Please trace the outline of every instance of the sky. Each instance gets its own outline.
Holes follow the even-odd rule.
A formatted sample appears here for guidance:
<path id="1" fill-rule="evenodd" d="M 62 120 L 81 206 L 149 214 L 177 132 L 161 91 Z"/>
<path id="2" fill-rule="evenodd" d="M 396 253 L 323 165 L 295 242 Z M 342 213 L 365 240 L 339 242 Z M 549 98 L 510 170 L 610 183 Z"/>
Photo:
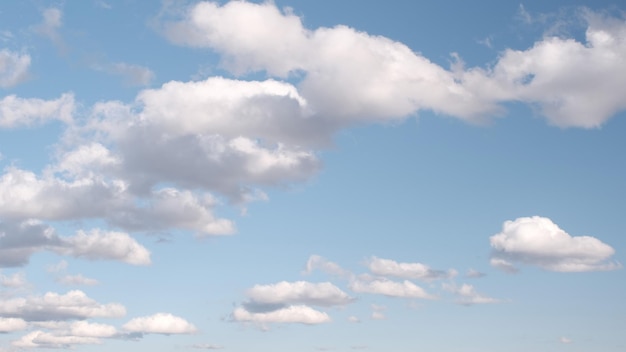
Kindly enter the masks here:
<path id="1" fill-rule="evenodd" d="M 381 352 L 626 351 L 626 296 L 624 220 L 626 205 L 626 8 L 618 1 L 559 1 L 522 3 L 510 1 L 314 1 L 294 0 L 217 2 L 113 0 L 57 1 L 4 1 L 0 6 L 0 352 L 37 350 L 56 351 L 363 351 Z"/>

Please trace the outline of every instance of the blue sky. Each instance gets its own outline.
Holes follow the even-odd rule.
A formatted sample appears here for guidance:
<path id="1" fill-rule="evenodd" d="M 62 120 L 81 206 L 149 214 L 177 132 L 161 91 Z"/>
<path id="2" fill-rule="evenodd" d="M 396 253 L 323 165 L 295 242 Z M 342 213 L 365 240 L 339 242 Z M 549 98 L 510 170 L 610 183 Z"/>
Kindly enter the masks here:
<path id="1" fill-rule="evenodd" d="M 626 121 L 626 23 L 623 6 L 611 1 L 523 3 L 505 1 L 420 3 L 411 1 L 295 1 L 251 2 L 37 1 L 5 2 L 0 7 L 0 352 L 29 350 L 128 351 L 433 351 L 444 352 L 557 351 L 624 351 L 626 322 L 623 219 L 626 195 Z"/>

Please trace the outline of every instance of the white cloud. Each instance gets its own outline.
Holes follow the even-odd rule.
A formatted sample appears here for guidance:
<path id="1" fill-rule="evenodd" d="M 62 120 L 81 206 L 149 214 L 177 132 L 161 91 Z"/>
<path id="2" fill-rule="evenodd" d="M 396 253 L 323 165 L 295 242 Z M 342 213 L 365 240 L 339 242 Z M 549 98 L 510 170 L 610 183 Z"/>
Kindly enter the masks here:
<path id="1" fill-rule="evenodd" d="M 255 285 L 246 292 L 248 300 L 234 310 L 232 314 L 233 320 L 243 322 L 254 322 L 262 324 L 269 323 L 292 323 L 315 324 L 324 323 L 331 320 L 327 313 L 315 310 L 309 305 L 326 307 L 335 306 L 344 306 L 355 300 L 330 282 L 318 283 L 312 283 L 304 281 L 290 282 L 283 281 L 275 284 L 265 285 Z"/>
<path id="2" fill-rule="evenodd" d="M 307 261 L 305 269 L 302 273 L 308 275 L 312 273 L 316 270 L 320 270 L 328 274 L 334 275 L 340 277 L 347 278 L 353 275 L 349 271 L 342 268 L 337 264 L 326 259 L 318 255 L 311 255 Z"/>
<path id="3" fill-rule="evenodd" d="M 559 340 L 562 344 L 569 344 L 573 342 L 570 338 L 564 337 L 560 337 Z"/>
<path id="4" fill-rule="evenodd" d="M 118 232 L 108 232 L 95 229 L 89 232 L 79 231 L 74 236 L 62 237 L 57 235 L 53 228 L 35 220 L 28 220 L 21 222 L 0 222 L 0 267 L 21 266 L 26 264 L 32 254 L 45 250 L 64 255 L 93 260 L 116 260 L 135 265 L 147 265 L 151 264 L 149 251 L 126 233 Z"/>
<path id="5" fill-rule="evenodd" d="M 150 253 L 146 248 L 142 246 L 126 233 L 118 232 L 106 232 L 99 230 L 92 230 L 89 234 L 79 230 L 75 236 L 65 238 L 65 243 L 69 244 L 57 250 L 60 253 L 76 257 L 80 257 L 92 260 L 116 260 L 135 265 L 149 265 L 151 262 L 150 257 Z"/>
<path id="6" fill-rule="evenodd" d="M 408 279 L 417 279 L 427 281 L 450 278 L 456 276 L 457 272 L 455 270 L 451 269 L 447 271 L 433 269 L 426 265 L 419 263 L 399 263 L 392 260 L 373 257 L 368 260 L 367 265 L 369 269 L 373 274 L 383 276 L 390 276 Z"/>
<path id="7" fill-rule="evenodd" d="M 197 328 L 192 324 L 181 318 L 168 313 L 159 313 L 149 316 L 134 318 L 122 326 L 127 331 L 141 333 L 163 334 L 167 335 L 174 334 L 191 334 L 196 332 Z"/>
<path id="8" fill-rule="evenodd" d="M 116 303 L 101 304 L 89 297 L 83 292 L 75 289 L 64 294 L 49 292 L 41 296 L 34 296 L 13 298 L 0 301 L 0 315 L 7 317 L 13 317 L 20 318 L 27 321 L 52 321 L 57 320 L 80 319 L 95 317 L 107 317 L 116 318 L 124 316 L 126 312 L 125 308 L 121 305 Z"/>
<path id="9" fill-rule="evenodd" d="M 355 300 L 330 282 L 318 283 L 312 283 L 304 281 L 290 282 L 283 281 L 278 283 L 269 285 L 256 285 L 247 291 L 247 296 L 251 299 L 253 303 L 275 305 L 300 304 L 323 306 L 347 305 Z"/>
<path id="10" fill-rule="evenodd" d="M 0 128 L 10 128 L 24 126 L 29 126 L 46 122 L 52 120 L 58 120 L 67 123 L 72 121 L 75 106 L 73 93 L 64 93 L 58 99 L 52 100 L 45 100 L 34 98 L 20 98 L 14 95 L 10 95 L 6 96 L 0 100 Z"/>
<path id="11" fill-rule="evenodd" d="M 490 237 L 490 241 L 492 249 L 492 265 L 513 271 L 514 263 L 518 263 L 537 266 L 546 270 L 564 272 L 576 272 L 614 270 L 622 267 L 619 263 L 608 261 L 616 251 L 608 245 L 593 237 L 587 236 L 571 236 L 560 228 L 548 218 L 535 216 L 531 217 L 524 217 L 511 221 L 506 221 L 503 225 L 502 232 Z"/>
<path id="12" fill-rule="evenodd" d="M 242 307 L 238 307 L 233 311 L 232 316 L 235 321 L 245 322 L 266 323 L 299 323 L 311 325 L 330 322 L 331 320 L 327 313 L 321 312 L 304 305 L 294 305 L 267 312 L 250 312 Z"/>
<path id="13" fill-rule="evenodd" d="M 74 345 L 95 344 L 101 344 L 102 342 L 99 338 L 89 337 L 58 335 L 37 330 L 23 336 L 18 340 L 12 342 L 13 346 L 21 348 L 60 348 L 67 349 Z"/>
<path id="14" fill-rule="evenodd" d="M 437 297 L 427 293 L 424 289 L 407 280 L 400 282 L 393 281 L 382 278 L 372 278 L 366 275 L 362 275 L 351 282 L 349 286 L 354 292 L 376 294 L 380 294 L 391 297 L 408 298 L 435 299 Z"/>
<path id="15" fill-rule="evenodd" d="M 31 62 L 31 57 L 27 54 L 21 54 L 10 51 L 6 49 L 2 49 L 0 52 L 0 88 L 9 88 L 25 81 L 28 77 L 28 72 Z"/>
<path id="16" fill-rule="evenodd" d="M 154 190 L 141 197 L 135 197 L 122 180 L 105 180 L 96 172 L 116 167 L 118 160 L 106 152 L 101 145 L 93 144 L 65 154 L 57 166 L 49 170 L 60 172 L 62 169 L 71 176 L 75 175 L 74 179 L 66 180 L 49 174 L 39 177 L 31 172 L 11 167 L 0 177 L 0 215 L 5 218 L 20 219 L 34 218 L 49 220 L 69 220 L 91 218 L 101 218 L 116 226 L 132 231 L 156 231 L 179 228 L 195 231 L 199 236 L 231 234 L 235 232 L 234 224 L 228 220 L 214 217 L 212 210 L 216 202 L 210 195 L 199 196 L 189 191 L 180 191 L 170 188 Z"/>
<path id="17" fill-rule="evenodd" d="M 28 327 L 28 323 L 24 320 L 20 318 L 10 318 L 0 317 L 0 333 L 4 333 L 24 330 Z"/>
<path id="18" fill-rule="evenodd" d="M 302 78 L 298 89 L 316 113 L 351 120 L 385 120 L 404 117 L 426 109 L 472 121 L 477 121 L 504 112 L 501 103 L 522 101 L 538 108 L 551 124 L 563 127 L 598 127 L 618 112 L 626 109 L 626 103 L 620 93 L 625 90 L 626 70 L 620 59 L 626 55 L 626 23 L 620 18 L 612 18 L 585 9 L 583 18 L 588 25 L 585 42 L 550 36 L 542 39 L 526 50 L 506 49 L 490 67 L 465 69 L 460 59 L 448 70 L 415 53 L 403 44 L 378 36 L 374 36 L 343 26 L 310 30 L 303 27 L 301 19 L 290 12 L 279 10 L 274 3 L 256 4 L 238 1 L 220 5 L 210 2 L 201 2 L 189 8 L 180 21 L 163 23 L 163 32 L 170 41 L 183 45 L 212 48 L 223 55 L 223 66 L 238 74 L 254 71 L 267 71 L 271 76 L 285 77 L 292 75 Z M 521 17 L 529 18 L 528 13 L 520 6 Z"/>
<path id="19" fill-rule="evenodd" d="M 406 46 L 383 37 L 369 35 L 344 26 L 322 28 L 312 31 L 304 28 L 300 18 L 292 14 L 280 12 L 273 3 L 255 4 L 244 2 L 231 2 L 221 6 L 214 3 L 201 2 L 191 8 L 182 21 L 164 24 L 164 33 L 174 43 L 199 47 L 212 47 L 225 56 L 223 65 L 237 73 L 265 70 L 271 75 L 282 77 L 301 71 L 307 72 L 299 87 L 304 95 L 313 105 L 316 112 L 322 115 L 343 118 L 349 120 L 372 120 L 401 118 L 414 113 L 420 109 L 428 109 L 469 119 L 496 111 L 495 105 L 485 101 L 456 82 L 452 73 L 413 52 Z"/>

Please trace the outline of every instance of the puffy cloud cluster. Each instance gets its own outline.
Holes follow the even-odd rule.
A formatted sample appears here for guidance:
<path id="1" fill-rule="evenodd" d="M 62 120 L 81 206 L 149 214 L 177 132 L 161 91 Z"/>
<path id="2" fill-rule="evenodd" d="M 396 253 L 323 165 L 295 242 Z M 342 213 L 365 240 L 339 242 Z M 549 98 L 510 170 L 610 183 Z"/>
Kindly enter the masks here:
<path id="1" fill-rule="evenodd" d="M 248 300 L 234 310 L 232 314 L 233 321 L 252 322 L 261 324 L 272 323 L 291 323 L 314 324 L 325 323 L 331 320 L 327 313 L 316 310 L 309 306 L 329 307 L 334 306 L 344 306 L 354 301 L 354 299 L 337 287 L 329 282 L 319 283 L 313 283 L 305 281 L 289 282 L 284 281 L 275 284 L 265 285 L 256 285 L 247 291 Z"/>
<path id="2" fill-rule="evenodd" d="M 0 222 L 0 267 L 10 267 L 26 265 L 31 255 L 37 252 L 45 250 L 64 255 L 91 260 L 114 260 L 136 265 L 147 265 L 151 263 L 149 251 L 126 233 L 118 232 L 107 232 L 99 230 L 93 230 L 89 232 L 78 231 L 76 235 L 66 237 L 58 236 L 53 228 L 35 220 L 28 220 L 21 222 Z"/>
<path id="3" fill-rule="evenodd" d="M 390 297 L 428 299 L 433 299 L 437 298 L 436 296 L 429 294 L 422 288 L 407 279 L 401 282 L 394 281 L 384 278 L 374 278 L 367 275 L 361 275 L 350 283 L 350 289 L 356 292 L 362 293 L 377 294 L 384 295 Z"/>
<path id="4" fill-rule="evenodd" d="M 524 217 L 504 222 L 501 232 L 489 238 L 493 252 L 491 261 L 492 265 L 506 271 L 517 271 L 516 264 L 523 264 L 536 266 L 550 271 L 569 272 L 603 271 L 617 269 L 622 266 L 618 263 L 610 261 L 611 256 L 615 253 L 614 249 L 596 238 L 588 236 L 571 236 L 548 218 L 535 216 L 531 217 Z"/>
<path id="5" fill-rule="evenodd" d="M 82 319 L 97 317 L 111 318 L 124 316 L 126 312 L 125 307 L 117 303 L 101 304 L 89 297 L 83 291 L 75 290 L 62 294 L 49 292 L 41 296 L 32 296 L 7 299 L 0 301 L 0 314 L 4 317 L 12 317 L 22 319 L 26 321 L 50 321 L 59 320 Z"/>
<path id="6" fill-rule="evenodd" d="M 583 18 L 588 24 L 585 42 L 548 36 L 526 50 L 505 50 L 491 67 L 465 69 L 460 58 L 450 70 L 443 68 L 398 42 L 379 36 L 374 36 L 343 26 L 311 30 L 304 28 L 301 19 L 290 12 L 283 12 L 272 3 L 231 2 L 221 5 L 211 2 L 200 2 L 189 9 L 181 20 L 163 23 L 163 32 L 172 42 L 182 45 L 212 48 L 223 56 L 223 66 L 240 75 L 252 71 L 265 71 L 272 76 L 285 77 L 291 75 L 302 76 L 298 89 L 310 105 L 311 110 L 321 115 L 350 120 L 381 120 L 404 117 L 425 109 L 473 121 L 477 121 L 502 112 L 501 103 L 519 101 L 538 106 L 541 113 L 553 124 L 564 127 L 598 127 L 626 106 L 620 92 L 624 90 L 626 71 L 621 59 L 626 53 L 626 23 L 620 18 L 611 18 L 585 10 Z"/>

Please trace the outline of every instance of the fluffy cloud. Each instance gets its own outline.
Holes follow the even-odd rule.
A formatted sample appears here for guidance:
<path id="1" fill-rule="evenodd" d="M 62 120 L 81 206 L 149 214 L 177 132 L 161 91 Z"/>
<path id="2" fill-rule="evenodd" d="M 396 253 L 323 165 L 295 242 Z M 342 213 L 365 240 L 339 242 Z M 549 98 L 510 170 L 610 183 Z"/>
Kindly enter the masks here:
<path id="1" fill-rule="evenodd" d="M 230 234 L 235 231 L 232 221 L 213 217 L 212 210 L 216 202 L 209 194 L 201 197 L 189 191 L 184 191 L 168 188 L 154 190 L 138 199 L 132 195 L 124 182 L 118 179 L 106 180 L 95 174 L 100 169 L 116 166 L 116 160 L 101 145 L 92 145 L 66 154 L 53 170 L 62 170 L 75 176 L 69 180 L 48 174 L 40 177 L 31 172 L 15 168 L 8 168 L 0 178 L 0 215 L 5 218 L 20 219 L 35 218 L 49 220 L 68 220 L 90 218 L 102 218 L 112 224 L 131 231 L 152 231 L 168 229 L 174 227 L 195 231 L 200 235 L 219 235 Z M 141 200 L 142 207 L 137 200 Z"/>
<path id="2" fill-rule="evenodd" d="M 553 124 L 564 127 L 598 127 L 626 106 L 621 93 L 625 88 L 626 70 L 620 59 L 626 54 L 626 23 L 620 18 L 611 18 L 585 10 L 583 18 L 588 24 L 585 42 L 548 36 L 526 50 L 506 49 L 491 67 L 466 69 L 460 59 L 448 70 L 415 53 L 403 44 L 382 37 L 369 35 L 344 26 L 309 30 L 303 27 L 301 19 L 290 12 L 282 12 L 272 3 L 255 4 L 246 2 L 232 2 L 222 5 L 211 2 L 201 2 L 190 8 L 180 21 L 163 24 L 163 32 L 170 41 L 183 45 L 212 48 L 224 56 L 223 66 L 238 74 L 263 70 L 274 76 L 283 77 L 294 74 L 303 77 L 298 88 L 316 113 L 351 120 L 379 120 L 401 118 L 425 109 L 474 121 L 503 112 L 500 103 L 521 101 L 539 107 L 539 111 Z"/>
<path id="3" fill-rule="evenodd" d="M 130 332 L 143 333 L 163 334 L 167 335 L 172 334 L 188 334 L 195 333 L 197 330 L 195 326 L 182 318 L 166 313 L 159 313 L 149 316 L 135 318 L 123 325 L 123 329 Z"/>
<path id="4" fill-rule="evenodd" d="M 373 257 L 368 261 L 367 265 L 370 271 L 375 275 L 390 276 L 408 279 L 417 279 L 427 281 L 454 277 L 458 273 L 454 270 L 445 271 L 432 269 L 426 265 L 419 263 L 401 263 L 388 259 L 384 259 Z"/>
<path id="5" fill-rule="evenodd" d="M 535 216 L 533 217 L 524 217 L 511 221 L 506 221 L 503 225 L 502 231 L 490 238 L 492 250 L 492 265 L 510 271 L 515 270 L 514 263 L 519 263 L 537 266 L 546 270 L 564 272 L 575 272 L 613 270 L 622 266 L 618 263 L 608 261 L 615 252 L 613 248 L 597 239 L 589 236 L 571 236 L 560 228 L 549 219 L 544 217 Z"/>
<path id="6" fill-rule="evenodd" d="M 362 293 L 379 294 L 391 297 L 408 298 L 433 299 L 437 298 L 437 297 L 427 293 L 424 289 L 407 280 L 399 282 L 381 278 L 373 278 L 366 275 L 361 275 L 350 283 L 350 289 L 356 292 Z"/>
<path id="7" fill-rule="evenodd" d="M 49 292 L 41 296 L 34 296 L 13 298 L 0 301 L 0 315 L 7 317 L 13 317 L 22 319 L 26 321 L 50 321 L 59 320 L 82 319 L 94 317 L 106 317 L 115 318 L 124 316 L 126 312 L 125 308 L 121 305 L 116 303 L 101 304 L 89 297 L 82 291 L 76 290 L 61 294 Z"/>
<path id="8" fill-rule="evenodd" d="M 19 272 L 15 273 L 12 275 L 8 276 L 4 275 L 0 272 L 0 286 L 12 288 L 18 288 L 26 286 L 27 284 L 26 278 L 24 272 Z"/>
<path id="9" fill-rule="evenodd" d="M 93 260 L 116 260 L 135 265 L 150 265 L 150 252 L 127 234 L 119 232 L 107 232 L 95 229 L 89 232 L 79 231 L 75 236 L 65 237 L 58 236 L 53 228 L 35 220 L 29 220 L 22 222 L 0 222 L 0 266 L 8 267 L 25 265 L 33 253 L 46 250 L 65 255 Z"/>
<path id="10" fill-rule="evenodd" d="M 266 323 L 300 323 L 310 325 L 330 322 L 331 320 L 327 313 L 321 312 L 304 305 L 294 305 L 267 312 L 250 312 L 242 307 L 238 307 L 233 311 L 232 316 L 235 321 L 245 322 Z"/>
<path id="11" fill-rule="evenodd" d="M 21 348 L 60 348 L 67 349 L 74 345 L 94 344 L 98 344 L 102 343 L 100 339 L 92 337 L 69 336 L 57 335 L 37 330 L 32 332 L 13 342 L 12 345 Z"/>
<path id="12" fill-rule="evenodd" d="M 31 61 L 30 55 L 26 54 L 21 54 L 10 51 L 6 49 L 0 50 L 0 88 L 8 88 L 16 85 L 22 82 L 28 78 L 28 71 Z M 1 122 L 0 126 L 2 126 Z"/>
<path id="13" fill-rule="evenodd" d="M 267 285 L 256 285 L 247 291 L 248 301 L 244 302 L 242 306 L 235 309 L 232 314 L 233 321 L 254 322 L 261 324 L 270 323 L 292 323 L 315 324 L 329 322 L 330 318 L 327 313 L 318 311 L 310 307 L 310 305 L 327 307 L 334 306 L 344 306 L 355 300 L 340 289 L 329 282 L 321 283 L 312 283 L 304 281 L 290 282 L 283 281 L 275 284 Z"/>
<path id="14" fill-rule="evenodd" d="M 17 331 L 24 330 L 28 327 L 28 323 L 24 320 L 20 318 L 8 318 L 0 317 L 0 333 L 4 333 Z"/>
<path id="15" fill-rule="evenodd" d="M 52 100 L 45 100 L 34 98 L 20 98 L 14 95 L 10 95 L 6 96 L 0 100 L 0 128 L 7 128 L 23 126 L 27 126 L 52 120 L 59 120 L 68 123 L 72 121 L 75 106 L 74 99 L 74 95 L 70 93 L 64 93 L 58 99 Z"/>
<path id="16" fill-rule="evenodd" d="M 312 283 L 304 281 L 290 282 L 283 281 L 275 284 L 267 285 L 256 285 L 247 291 L 247 295 L 253 303 L 273 305 L 306 304 L 306 305 L 327 306 L 345 305 L 350 303 L 355 300 L 330 282 L 320 283 Z"/>
<path id="17" fill-rule="evenodd" d="M 412 51 L 406 46 L 383 37 L 369 35 L 344 26 L 322 28 L 312 31 L 304 28 L 300 18 L 289 13 L 282 13 L 273 3 L 255 4 L 244 2 L 231 2 L 222 6 L 209 2 L 201 2 L 191 8 L 182 21 L 164 24 L 164 33 L 172 42 L 184 45 L 213 48 L 225 56 L 224 66 L 236 73 L 265 70 L 271 75 L 282 77 L 301 71 L 306 72 L 299 88 L 318 114 L 350 120 L 371 120 L 401 118 L 413 113 L 419 109 L 428 109 L 469 119 L 496 111 L 497 107 L 487 101 L 481 101 L 479 96 L 467 90 L 456 82 L 453 74 Z"/>

